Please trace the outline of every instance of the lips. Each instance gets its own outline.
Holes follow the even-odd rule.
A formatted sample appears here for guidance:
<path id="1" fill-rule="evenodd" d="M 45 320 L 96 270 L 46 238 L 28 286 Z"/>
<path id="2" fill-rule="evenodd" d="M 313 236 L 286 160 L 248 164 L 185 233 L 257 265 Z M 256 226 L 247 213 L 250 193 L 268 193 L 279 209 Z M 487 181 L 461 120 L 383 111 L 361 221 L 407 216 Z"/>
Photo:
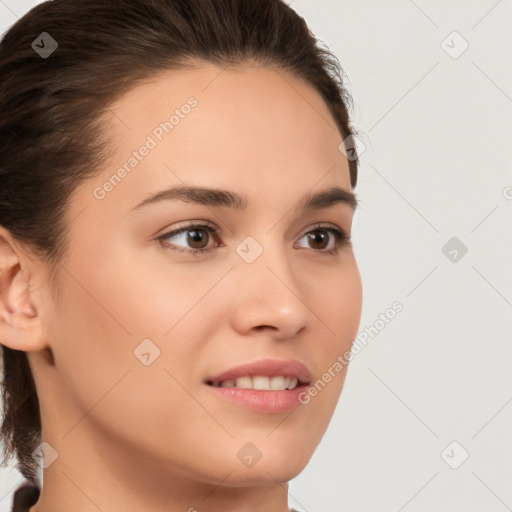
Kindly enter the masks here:
<path id="1" fill-rule="evenodd" d="M 309 385 L 311 381 L 311 373 L 305 365 L 297 360 L 292 360 L 262 359 L 253 362 L 247 363 L 234 367 L 223 372 L 205 379 L 205 384 L 217 384 L 222 381 L 234 379 L 235 380 L 240 377 L 249 376 L 260 376 L 275 377 L 279 376 L 290 377 L 295 377 L 299 380 L 299 385 Z"/>

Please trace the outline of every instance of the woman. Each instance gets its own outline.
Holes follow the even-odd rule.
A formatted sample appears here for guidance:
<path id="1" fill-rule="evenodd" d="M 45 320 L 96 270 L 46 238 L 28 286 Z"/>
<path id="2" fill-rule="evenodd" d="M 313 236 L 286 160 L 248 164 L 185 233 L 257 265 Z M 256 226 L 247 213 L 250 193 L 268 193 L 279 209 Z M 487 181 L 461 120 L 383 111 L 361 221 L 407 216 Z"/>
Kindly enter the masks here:
<path id="1" fill-rule="evenodd" d="M 362 299 L 361 280 L 350 239 L 358 164 L 339 63 L 330 52 L 320 47 L 303 20 L 281 0 L 118 0 L 114 2 L 56 0 L 38 5 L 7 31 L 0 45 L 0 337 L 5 375 L 3 436 L 8 456 L 14 456 L 28 484 L 16 492 L 12 511 L 214 511 L 218 510 L 288 512 L 288 482 L 304 469 L 327 428 L 341 392 L 347 369 L 339 355 L 348 353 L 359 326 Z"/>

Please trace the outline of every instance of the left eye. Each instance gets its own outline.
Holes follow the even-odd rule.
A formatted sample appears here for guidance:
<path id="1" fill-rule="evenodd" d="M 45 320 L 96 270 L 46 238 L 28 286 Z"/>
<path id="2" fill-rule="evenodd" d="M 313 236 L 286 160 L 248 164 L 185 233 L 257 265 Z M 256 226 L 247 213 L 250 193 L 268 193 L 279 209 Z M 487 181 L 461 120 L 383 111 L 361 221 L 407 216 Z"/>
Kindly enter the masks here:
<path id="1" fill-rule="evenodd" d="M 178 252 L 193 254 L 205 253 L 211 250 L 207 247 L 212 234 L 218 237 L 216 228 L 207 224 L 192 224 L 170 232 L 158 237 L 161 244 Z M 326 226 L 320 225 L 315 225 L 298 240 L 307 238 L 307 244 L 318 244 L 322 247 L 312 247 L 316 252 L 326 254 L 336 254 L 339 250 L 340 246 L 351 246 L 351 238 L 338 228 L 331 225 Z M 171 239 L 180 240 L 189 246 L 184 247 L 168 241 Z M 215 246 L 221 246 L 222 244 L 217 242 Z M 329 246 L 330 241 L 334 243 Z"/>
<path id="2" fill-rule="evenodd" d="M 343 238 L 343 233 L 337 229 L 333 228 L 316 228 L 318 229 L 311 230 L 301 237 L 302 238 L 307 237 L 307 243 L 321 244 L 321 247 L 312 247 L 321 250 L 331 250 L 336 248 L 336 244 L 326 247 L 326 242 L 328 246 L 330 241 L 336 242 Z M 334 233 L 334 237 L 327 235 Z"/>

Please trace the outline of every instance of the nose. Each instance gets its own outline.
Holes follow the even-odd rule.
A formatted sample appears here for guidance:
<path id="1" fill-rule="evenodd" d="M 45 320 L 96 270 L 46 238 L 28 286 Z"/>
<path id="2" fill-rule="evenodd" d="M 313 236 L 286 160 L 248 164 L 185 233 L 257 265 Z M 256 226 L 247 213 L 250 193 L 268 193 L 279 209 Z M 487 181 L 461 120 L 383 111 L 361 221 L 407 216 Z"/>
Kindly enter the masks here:
<path id="1" fill-rule="evenodd" d="M 301 281 L 294 271 L 282 248 L 270 248 L 264 250 L 256 260 L 249 263 L 240 258 L 236 263 L 231 276 L 235 281 L 235 289 L 232 297 L 231 320 L 235 330 L 242 334 L 261 333 L 277 339 L 286 339 L 297 335 L 306 325 L 310 311 L 305 302 L 305 291 L 306 283 Z"/>

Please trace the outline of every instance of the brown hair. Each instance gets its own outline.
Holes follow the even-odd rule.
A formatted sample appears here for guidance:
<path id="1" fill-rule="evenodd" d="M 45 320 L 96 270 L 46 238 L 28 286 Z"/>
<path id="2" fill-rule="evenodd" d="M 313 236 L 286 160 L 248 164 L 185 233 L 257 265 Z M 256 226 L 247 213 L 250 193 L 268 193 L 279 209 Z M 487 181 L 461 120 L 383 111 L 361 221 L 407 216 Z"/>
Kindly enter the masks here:
<path id="1" fill-rule="evenodd" d="M 89 0 L 85 2 L 70 0 L 45 1 L 31 10 L 8 30 L 0 43 L 0 224 L 47 263 L 53 280 L 66 249 L 67 227 L 63 215 L 75 187 L 99 171 L 108 154 L 109 142 L 101 119 L 111 103 L 137 84 L 163 70 L 180 69 L 204 61 L 223 66 L 252 61 L 282 70 L 312 85 L 324 99 L 344 140 L 354 133 L 347 110 L 352 100 L 343 83 L 343 71 L 337 59 L 311 32 L 303 19 L 282 0 Z M 4 380 L 2 393 L 4 414 L 0 437 L 4 441 L 6 458 L 16 456 L 20 472 L 28 479 L 37 478 L 37 462 L 31 454 L 41 441 L 41 423 L 36 389 L 26 353 L 2 346 Z M 59 44 L 53 53 L 43 58 L 32 44 L 40 43 L 45 31 Z M 358 159 L 356 154 L 349 162 L 351 186 L 356 187 Z"/>

